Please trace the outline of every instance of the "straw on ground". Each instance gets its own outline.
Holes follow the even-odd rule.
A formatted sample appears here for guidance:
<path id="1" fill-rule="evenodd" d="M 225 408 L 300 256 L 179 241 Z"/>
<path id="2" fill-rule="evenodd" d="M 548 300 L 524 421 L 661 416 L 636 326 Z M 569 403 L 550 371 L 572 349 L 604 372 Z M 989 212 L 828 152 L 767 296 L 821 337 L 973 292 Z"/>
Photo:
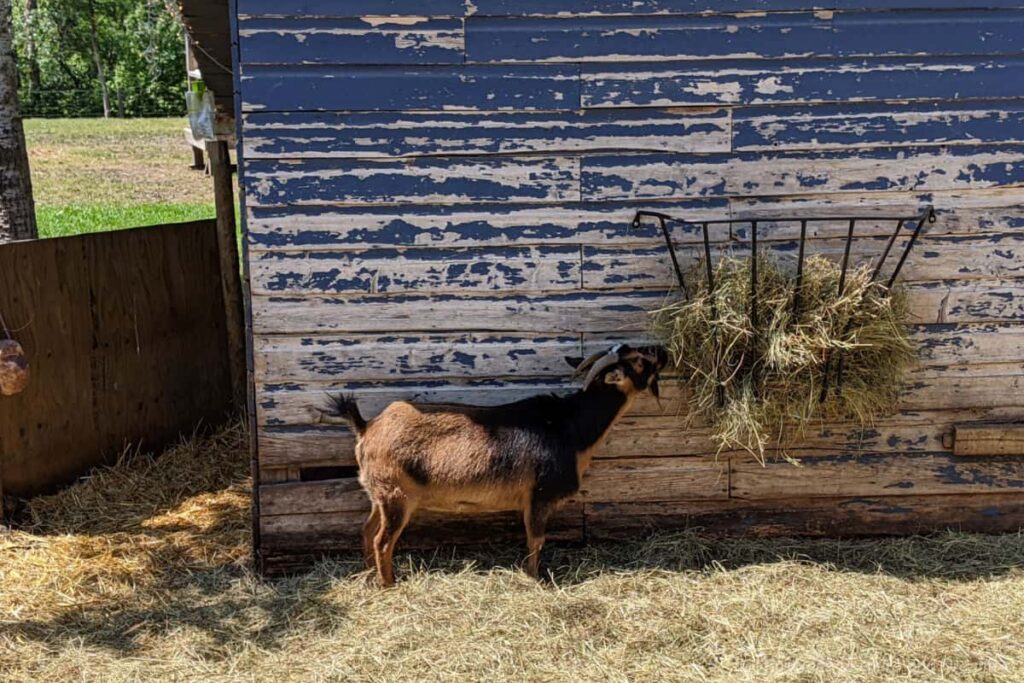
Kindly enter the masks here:
<path id="1" fill-rule="evenodd" d="M 7 681 L 730 681 L 1011 681 L 1024 677 L 1024 535 L 990 537 L 950 533 L 928 538 L 853 541 L 708 539 L 692 533 L 657 535 L 630 543 L 577 548 L 554 546 L 547 559 L 556 580 L 552 587 L 532 582 L 513 566 L 521 555 L 518 546 L 402 556 L 404 582 L 386 592 L 370 586 L 356 557 L 323 562 L 307 574 L 280 581 L 262 581 L 248 571 L 249 489 L 244 432 L 237 429 L 181 445 L 159 459 L 133 457 L 56 496 L 35 500 L 29 509 L 33 527 L 0 534 L 0 679 Z"/>

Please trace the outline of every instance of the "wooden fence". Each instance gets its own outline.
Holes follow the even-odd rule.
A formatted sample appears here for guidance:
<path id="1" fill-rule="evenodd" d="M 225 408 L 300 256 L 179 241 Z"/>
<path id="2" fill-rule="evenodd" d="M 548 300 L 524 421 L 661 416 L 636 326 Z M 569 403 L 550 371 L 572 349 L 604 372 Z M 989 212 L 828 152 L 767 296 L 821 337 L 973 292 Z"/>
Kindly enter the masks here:
<path id="1" fill-rule="evenodd" d="M 20 395 L 0 398 L 0 495 L 26 497 L 64 485 L 92 467 L 116 458 L 129 443 L 155 449 L 202 424 L 217 424 L 231 412 L 231 382 L 215 220 L 208 220 L 73 237 L 0 245 L 0 310 L 13 337 L 24 346 L 33 373 L 29 387 Z"/>

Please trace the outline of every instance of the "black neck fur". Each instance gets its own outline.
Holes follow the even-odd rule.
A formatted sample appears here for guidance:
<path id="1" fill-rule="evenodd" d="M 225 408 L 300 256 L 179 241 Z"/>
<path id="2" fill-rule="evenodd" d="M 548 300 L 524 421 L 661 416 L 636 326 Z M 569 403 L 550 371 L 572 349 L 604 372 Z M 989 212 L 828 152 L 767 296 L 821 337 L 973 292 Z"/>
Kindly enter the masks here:
<path id="1" fill-rule="evenodd" d="M 563 399 L 564 405 L 565 432 L 577 453 L 593 447 L 612 424 L 626 403 L 626 396 L 614 386 L 602 383 L 592 386 L 584 391 L 579 391 Z"/>

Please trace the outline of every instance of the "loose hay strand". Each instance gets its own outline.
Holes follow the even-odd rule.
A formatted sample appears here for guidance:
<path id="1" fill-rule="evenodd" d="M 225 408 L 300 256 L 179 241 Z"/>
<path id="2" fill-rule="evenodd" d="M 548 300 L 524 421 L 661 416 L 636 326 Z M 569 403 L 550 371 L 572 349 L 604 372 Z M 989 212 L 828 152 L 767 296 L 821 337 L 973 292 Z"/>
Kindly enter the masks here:
<path id="1" fill-rule="evenodd" d="M 714 289 L 709 290 L 704 262 L 698 262 L 684 274 L 688 298 L 672 301 L 651 314 L 652 334 L 667 347 L 689 395 L 690 413 L 708 422 L 720 450 L 744 449 L 763 463 L 770 448 L 776 448 L 784 458 L 788 439 L 801 437 L 812 424 L 829 419 L 855 419 L 865 426 L 897 408 L 901 378 L 916 356 L 906 326 L 910 314 L 904 292 L 873 282 L 868 266 L 848 270 L 843 291 L 839 292 L 840 268 L 824 258 L 812 256 L 805 260 L 799 295 L 799 308 L 795 311 L 796 279 L 775 259 L 762 255 L 757 259 L 757 330 L 751 320 L 751 258 L 723 257 L 714 269 Z M 839 365 L 842 369 L 841 392 L 837 388 Z M 825 385 L 830 389 L 821 401 Z"/>

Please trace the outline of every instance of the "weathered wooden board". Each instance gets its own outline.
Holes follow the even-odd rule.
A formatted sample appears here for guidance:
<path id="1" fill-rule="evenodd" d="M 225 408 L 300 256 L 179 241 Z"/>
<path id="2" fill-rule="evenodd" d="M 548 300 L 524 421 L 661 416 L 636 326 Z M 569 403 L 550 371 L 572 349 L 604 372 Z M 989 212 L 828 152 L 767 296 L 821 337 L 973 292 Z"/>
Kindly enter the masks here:
<path id="1" fill-rule="evenodd" d="M 918 241 L 900 271 L 899 278 L 901 282 L 1014 278 L 1024 275 L 1024 233 L 1008 233 L 1003 235 L 936 237 L 927 235 Z M 601 247 L 583 246 L 583 286 L 588 289 L 613 289 L 627 287 L 667 288 L 675 285 L 676 277 L 667 247 Z M 850 266 L 874 268 L 885 250 L 887 238 L 854 238 L 850 251 Z M 799 241 L 761 242 L 759 229 L 760 254 L 770 254 L 782 266 L 795 272 Z M 819 239 L 806 245 L 806 254 L 841 263 L 845 252 L 845 239 Z M 716 248 L 712 253 L 713 263 L 724 256 L 750 258 L 750 244 L 743 242 Z M 677 249 L 676 254 L 682 269 L 691 268 L 704 256 L 703 248 L 695 245 Z M 910 235 L 896 241 L 882 271 L 883 279 L 892 273 Z"/>
<path id="2" fill-rule="evenodd" d="M 1024 60 L 1016 57 L 939 58 L 930 57 L 850 60 L 787 60 L 778 64 L 755 60 L 725 60 L 696 64 L 692 62 L 667 63 L 661 62 L 618 64 L 584 63 L 581 68 L 581 103 L 585 107 L 706 106 L 716 104 L 753 104 L 911 100 L 949 100 L 987 98 L 1017 98 L 1021 95 L 1015 84 L 1024 79 Z"/>
<path id="3" fill-rule="evenodd" d="M 620 16 L 662 14 L 765 13 L 771 11 L 809 10 L 821 8 L 821 3 L 811 0 L 538 0 L 466 0 L 469 15 L 488 16 Z M 877 10 L 923 8 L 928 9 L 1020 7 L 1018 0 L 844 0 L 836 10 L 872 9 Z M 330 0 L 306 0 L 301 6 L 316 6 L 318 11 L 338 10 L 337 3 Z M 243 0 L 244 4 L 258 3 L 262 6 L 270 6 L 270 0 Z"/>
<path id="4" fill-rule="evenodd" d="M 264 548 L 276 552 L 356 550 L 361 548 L 361 529 L 366 517 L 366 512 L 330 512 L 311 514 L 290 514 L 260 516 L 260 533 Z M 482 515 L 446 515 L 438 513 L 420 512 L 414 515 L 399 544 L 400 548 L 428 548 L 446 544 L 454 544 L 494 542 L 521 543 L 525 552 L 525 534 L 521 513 L 493 513 Z M 583 504 L 574 503 L 561 508 L 550 518 L 546 536 L 548 540 L 578 541 L 583 539 Z"/>
<path id="5" fill-rule="evenodd" d="M 577 67 L 554 65 L 530 65 L 514 68 L 484 65 L 417 67 L 311 65 L 293 67 L 246 65 L 241 76 L 241 111 L 338 111 L 467 110 L 471 111 L 534 110 L 566 111 L 580 109 L 580 81 Z"/>
<path id="6" fill-rule="evenodd" d="M 363 205 L 388 203 L 517 202 L 575 201 L 580 199 L 579 160 L 571 157 L 487 158 L 428 158 L 403 161 L 370 160 L 366 161 L 333 160 L 253 161 L 248 164 L 246 200 L 255 206 L 345 204 Z"/>
<path id="7" fill-rule="evenodd" d="M 729 151 L 731 147 L 730 112 L 720 107 L 656 110 L 598 110 L 533 113 L 447 113 L 373 113 L 299 112 L 279 114 L 254 113 L 244 117 L 244 152 L 247 159 L 268 158 L 395 158 L 433 155 L 540 154 L 560 154 L 608 150 L 701 153 Z"/>
<path id="8" fill-rule="evenodd" d="M 391 17 L 365 17 L 345 19 L 308 18 L 296 19 L 247 19 L 240 22 L 238 30 L 240 58 L 246 64 L 442 64 L 461 64 L 464 60 L 465 43 L 462 18 L 433 19 L 419 16 Z"/>
<path id="9" fill-rule="evenodd" d="M 630 225 L 638 208 L 655 209 L 696 222 L 726 218 L 858 215 L 916 216 L 925 204 L 934 202 L 939 220 L 928 226 L 928 235 L 1016 232 L 1024 227 L 1024 188 L 1001 188 L 922 194 L 905 192 L 818 194 L 757 198 L 701 198 L 689 200 L 567 203 L 527 205 L 509 204 L 485 204 L 453 207 L 423 206 L 337 208 L 319 207 L 250 208 L 248 220 L 250 250 L 345 249 L 412 246 L 486 246 L 516 244 L 604 244 L 619 240 L 640 244 L 660 244 L 664 242 L 655 220 L 647 219 L 635 230 Z M 759 227 L 759 240 L 798 238 L 799 224 L 764 221 Z M 845 237 L 848 223 L 822 220 L 807 224 L 810 238 Z M 890 220 L 866 220 L 859 223 L 857 235 L 888 236 L 896 226 Z M 701 242 L 700 230 L 673 223 L 669 225 L 673 240 L 682 245 Z M 740 224 L 733 227 L 737 237 L 747 239 L 747 226 Z M 726 239 L 725 235 L 713 234 L 714 240 Z"/>
<path id="10" fill-rule="evenodd" d="M 920 54 L 939 30 L 943 36 L 942 44 L 929 52 L 947 55 L 1019 54 L 1020 35 L 1024 28 L 1024 15 L 1014 10 L 992 11 L 936 11 L 929 9 L 898 12 L 836 12 L 830 11 L 767 13 L 759 12 L 720 16 L 647 16 L 526 18 L 472 17 L 466 20 L 465 49 L 468 62 L 623 62 L 660 59 L 707 59 L 896 56 Z"/>
<path id="11" fill-rule="evenodd" d="M 438 377 L 564 377 L 569 369 L 563 357 L 581 355 L 579 336 L 542 336 L 467 334 L 433 335 L 409 334 L 393 334 L 385 336 L 374 336 L 256 337 L 253 342 L 257 376 L 266 382 L 302 381 L 333 378 L 356 381 L 417 377 L 431 378 Z"/>
<path id="12" fill-rule="evenodd" d="M 1006 422 L 959 424 L 955 425 L 954 444 L 954 453 L 959 456 L 1017 455 L 1024 456 L 1024 422 Z"/>
<path id="13" fill-rule="evenodd" d="M 429 16 L 463 16 L 467 9 L 467 0 L 429 0 L 429 5 L 422 0 L 362 0 L 357 4 L 336 0 L 290 0 L 286 3 L 275 0 L 237 0 L 237 10 L 240 17 L 274 16 L 289 17 L 373 17 L 399 15 L 422 15 L 427 8 Z"/>
<path id="14" fill-rule="evenodd" d="M 6 495 L 27 497 L 73 481 L 93 467 L 116 460 L 127 446 L 153 450 L 194 431 L 197 424 L 217 425 L 231 413 L 231 389 L 215 224 L 206 221 L 0 245 L 0 310 L 7 325 L 25 349 L 33 374 L 27 389 L 20 395 L 0 397 L 0 470 Z"/>
<path id="15" fill-rule="evenodd" d="M 413 16 L 427 14 L 433 17 L 474 16 L 572 16 L 735 13 L 818 9 L 818 4 L 811 0 L 715 0 L 711 2 L 695 0 L 433 0 L 427 5 L 421 0 L 364 0 L 356 6 L 336 0 L 293 0 L 283 3 L 273 0 L 238 0 L 238 10 L 240 18 L 259 17 L 346 17 Z M 942 9 L 1019 7 L 1019 0 L 843 0 L 842 10 L 869 9 L 876 10 L 899 9 Z"/>
<path id="16" fill-rule="evenodd" d="M 500 334 L 421 334 L 294 336 L 256 336 L 253 343 L 257 375 L 264 382 L 301 382 L 336 379 L 352 382 L 420 377 L 453 379 L 476 377 L 565 377 L 568 370 L 564 357 L 595 353 L 615 340 L 638 344 L 649 342 L 640 331 L 634 333 L 587 335 L 581 352 L 579 335 L 553 337 L 540 335 Z M 1024 359 L 1024 325 L 1016 323 L 997 324 L 913 326 L 911 331 L 922 365 L 937 366 L 1014 362 Z"/>
<path id="17" fill-rule="evenodd" d="M 732 498 L 747 499 L 836 497 L 854 496 L 874 497 L 895 494 L 937 495 L 942 494 L 993 493 L 1017 490 L 1024 493 L 1024 459 L 1011 456 L 986 460 L 975 457 L 963 458 L 946 453 L 890 453 L 811 456 L 801 458 L 799 467 L 787 462 L 770 462 L 763 466 L 756 462 L 732 458 L 730 478 L 730 494 Z"/>
<path id="18" fill-rule="evenodd" d="M 625 238 L 654 243 L 663 239 L 654 223 L 645 223 L 634 231 L 630 225 L 638 207 L 635 202 L 528 204 L 480 204 L 469 206 L 447 207 L 440 206 L 364 207 L 357 208 L 291 207 L 272 209 L 250 208 L 248 223 L 250 248 L 254 251 L 272 249 L 400 247 L 405 246 L 488 246 L 517 244 L 577 244 Z M 721 197 L 667 203 L 660 208 L 701 220 L 729 218 L 728 201 Z M 674 225 L 673 238 L 694 240 L 699 239 Z"/>
<path id="19" fill-rule="evenodd" d="M 694 529 L 713 534 L 740 534 L 757 537 L 788 536 L 817 536 L 838 537 L 910 534 L 952 529 L 985 533 L 1016 532 L 1024 525 L 1024 494 L 1015 491 L 1011 493 L 936 495 L 888 495 L 880 497 L 800 498 L 762 500 L 688 501 L 677 503 L 594 503 L 585 505 L 586 535 L 588 540 L 625 538 L 634 539 L 642 532 L 671 529 Z"/>
<path id="20" fill-rule="evenodd" d="M 920 191 L 994 187 L 1024 183 L 1024 147 L 955 146 L 947 148 L 913 148 L 850 150 L 796 153 L 742 153 L 688 157 L 684 155 L 594 155 L 583 158 L 581 173 L 581 192 L 585 200 L 614 200 L 708 196 L 779 195 L 807 192 Z"/>
<path id="21" fill-rule="evenodd" d="M 386 295 L 341 298 L 320 296 L 290 297 L 254 295 L 253 300 L 253 325 L 255 334 L 305 334 L 339 332 L 488 331 L 530 332 L 556 334 L 641 329 L 647 325 L 648 311 L 665 303 L 669 291 L 652 289 L 617 292 L 584 291 L 565 293 L 503 296 L 411 295 Z M 1017 280 L 907 282 L 911 319 L 920 324 L 1020 321 L 1024 318 L 1024 284 Z"/>
<path id="22" fill-rule="evenodd" d="M 627 502 L 640 502 L 724 499 L 729 498 L 729 462 L 728 458 L 712 459 L 662 457 L 648 458 L 607 459 L 595 461 L 582 480 L 580 494 L 584 501 Z"/>
<path id="23" fill-rule="evenodd" d="M 264 252 L 249 262 L 252 291 L 262 294 L 289 293 L 375 293 L 487 291 L 551 291 L 579 289 L 582 277 L 579 246 L 501 247 L 474 249 L 380 249 L 358 252 Z"/>
<path id="24" fill-rule="evenodd" d="M 339 392 L 353 395 L 359 402 L 363 414 L 368 417 L 378 414 L 388 403 L 398 400 L 408 400 L 425 403 L 463 403 L 477 405 L 496 405 L 550 392 L 567 393 L 578 388 L 564 378 L 546 380 L 539 378 L 516 380 L 480 379 L 454 384 L 440 379 L 383 383 L 333 381 L 274 383 L 256 386 L 257 423 L 261 425 L 312 425 L 332 421 L 322 414 L 326 394 Z M 1024 405 L 1024 396 L 1017 395 L 1024 387 L 1024 360 L 1011 363 L 916 368 L 908 373 L 901 395 L 900 407 L 907 411 L 977 408 L 1014 407 Z M 633 415 L 674 415 L 682 410 L 681 396 L 676 384 L 669 384 L 663 389 L 661 402 L 645 395 L 638 399 L 632 410 Z"/>
<path id="25" fill-rule="evenodd" d="M 756 151 L 907 146 L 929 144 L 1024 143 L 1024 104 L 1013 101 L 979 101 L 960 103 L 947 101 L 927 103 L 874 103 L 808 106 L 742 107 L 733 110 L 733 149 L 737 151 Z"/>
<path id="26" fill-rule="evenodd" d="M 787 453 L 794 457 L 813 455 L 861 452 L 909 451 L 950 452 L 948 441 L 957 422 L 985 420 L 1018 420 L 1024 413 L 1023 406 L 1004 406 L 989 408 L 943 408 L 939 410 L 906 412 L 883 419 L 869 429 L 852 424 L 822 425 L 819 431 L 787 443 Z M 599 459 L 610 457 L 713 456 L 718 448 L 698 419 L 689 424 L 684 416 L 671 411 L 662 415 L 627 415 L 612 431 L 595 456 Z M 270 467 L 355 466 L 353 451 L 354 439 L 347 427 L 337 424 L 262 427 L 259 437 L 261 462 Z"/>

